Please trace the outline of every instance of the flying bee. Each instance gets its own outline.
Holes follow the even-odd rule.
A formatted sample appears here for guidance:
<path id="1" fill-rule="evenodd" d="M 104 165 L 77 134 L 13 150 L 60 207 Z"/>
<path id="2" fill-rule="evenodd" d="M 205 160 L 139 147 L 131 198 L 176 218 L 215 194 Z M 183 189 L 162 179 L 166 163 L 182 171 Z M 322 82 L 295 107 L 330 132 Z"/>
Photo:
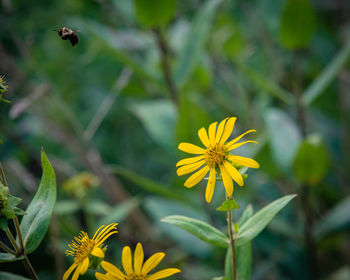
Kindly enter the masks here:
<path id="1" fill-rule="evenodd" d="M 79 42 L 79 38 L 76 32 L 71 29 L 65 27 L 61 27 L 63 28 L 58 29 L 58 35 L 64 40 L 69 40 L 73 47 Z"/>

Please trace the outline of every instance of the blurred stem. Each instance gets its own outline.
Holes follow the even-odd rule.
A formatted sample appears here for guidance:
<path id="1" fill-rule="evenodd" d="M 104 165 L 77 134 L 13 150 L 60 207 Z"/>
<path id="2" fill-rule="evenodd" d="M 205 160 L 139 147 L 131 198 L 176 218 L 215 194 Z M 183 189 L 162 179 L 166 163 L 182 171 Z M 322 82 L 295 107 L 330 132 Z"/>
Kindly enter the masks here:
<path id="1" fill-rule="evenodd" d="M 230 244 L 232 252 L 232 268 L 233 280 L 236 280 L 237 278 L 236 259 L 235 243 L 233 232 L 232 222 L 231 209 L 227 211 L 227 220 L 229 236 L 230 240 Z"/>
<path id="2" fill-rule="evenodd" d="M 19 256 L 23 256 L 24 258 L 22 261 L 30 276 L 33 280 L 39 280 L 38 276 L 36 275 L 35 271 L 30 262 L 25 251 L 25 249 L 23 245 L 23 241 L 20 229 L 19 221 L 16 215 L 14 219 L 13 219 L 16 230 L 17 235 L 19 242 L 19 248 L 10 230 L 8 228 L 5 232 L 15 250 L 14 255 Z M 0 177 L 3 184 L 5 186 L 8 188 L 8 186 L 6 178 L 1 162 L 0 163 Z M 12 251 L 9 247 L 8 249 Z"/>
<path id="3" fill-rule="evenodd" d="M 16 255 L 16 252 L 7 246 L 2 242 L 0 240 L 0 248 L 7 252 L 8 253 L 13 254 L 11 255 Z"/>
<path id="4" fill-rule="evenodd" d="M 178 93 L 174 82 L 172 77 L 171 68 L 170 66 L 168 57 L 169 53 L 169 48 L 161 30 L 158 28 L 156 28 L 153 30 L 156 37 L 157 44 L 160 52 L 162 68 L 163 73 L 165 81 L 169 91 L 171 98 L 174 103 L 177 108 L 178 106 Z"/>
<path id="5" fill-rule="evenodd" d="M 310 264 L 311 270 L 310 275 L 310 279 L 319 279 L 318 275 L 317 252 L 316 242 L 314 236 L 314 220 L 312 208 L 310 206 L 310 191 L 309 186 L 303 184 L 299 187 L 301 187 L 301 194 L 300 198 L 301 204 L 305 218 L 304 231 L 305 241 L 307 248 L 308 256 Z M 300 52 L 294 52 L 294 76 L 293 91 L 295 95 L 297 111 L 298 121 L 301 131 L 303 139 L 306 137 L 307 132 L 307 128 L 306 111 L 301 99 L 302 93 L 302 84 L 300 62 Z"/>

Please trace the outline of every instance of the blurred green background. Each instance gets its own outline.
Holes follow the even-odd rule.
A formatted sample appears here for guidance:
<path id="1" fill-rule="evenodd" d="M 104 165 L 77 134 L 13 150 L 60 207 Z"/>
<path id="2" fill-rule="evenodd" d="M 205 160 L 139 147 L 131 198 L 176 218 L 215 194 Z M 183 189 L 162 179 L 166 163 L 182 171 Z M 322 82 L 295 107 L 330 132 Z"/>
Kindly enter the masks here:
<path id="1" fill-rule="evenodd" d="M 119 222 L 119 234 L 107 242 L 109 248 L 106 259 L 120 266 L 122 245 L 135 246 L 139 240 L 144 246 L 146 257 L 162 249 L 168 254 L 162 266 L 180 267 L 183 272 L 169 279 L 209 279 L 223 275 L 225 251 L 211 246 L 160 220 L 167 215 L 180 214 L 209 222 L 219 228 L 225 229 L 225 216 L 215 210 L 224 196 L 223 187 L 218 183 L 211 205 L 205 204 L 203 183 L 190 190 L 183 186 L 185 178 L 176 176 L 175 163 L 185 155 L 176 149 L 179 141 L 200 144 L 196 132 L 202 127 L 230 116 L 238 117 L 234 135 L 256 128 L 257 134 L 247 137 L 260 143 L 239 149 L 239 154 L 255 158 L 262 167 L 257 170 L 250 170 L 244 188 L 235 188 L 234 196 L 241 208 L 233 213 L 236 220 L 248 204 L 252 204 L 255 211 L 282 195 L 294 193 L 298 195 L 253 242 L 253 266 L 252 279 L 350 279 L 350 145 L 350 35 L 350 2 L 346 0 L 262 0 L 230 1 L 226 0 L 186 1 L 136 0 L 132 1 L 102 0 L 20 1 L 0 0 L 0 74 L 4 75 L 9 87 L 6 97 L 12 104 L 0 103 L 0 156 L 13 194 L 24 199 L 21 205 L 24 210 L 34 194 L 41 176 L 40 149 L 44 148 L 56 172 L 58 185 L 58 199 L 49 232 L 38 250 L 29 256 L 41 279 L 59 279 L 73 260 L 63 255 L 70 241 L 82 228 L 91 234 L 103 223 Z M 80 40 L 75 48 L 58 37 L 57 29 L 64 26 L 77 30 Z M 24 274 L 20 263 L 1 263 L 0 270 Z M 80 279 L 93 279 L 87 274 Z"/>

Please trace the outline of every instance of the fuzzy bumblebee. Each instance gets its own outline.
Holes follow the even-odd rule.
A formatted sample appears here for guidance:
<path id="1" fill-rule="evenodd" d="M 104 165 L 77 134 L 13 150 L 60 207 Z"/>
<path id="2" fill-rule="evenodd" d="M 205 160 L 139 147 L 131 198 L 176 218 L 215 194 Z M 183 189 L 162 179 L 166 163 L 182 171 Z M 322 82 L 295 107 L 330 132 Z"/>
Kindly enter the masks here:
<path id="1" fill-rule="evenodd" d="M 64 27 L 63 27 L 59 29 L 58 30 L 58 35 L 64 40 L 69 40 L 73 47 L 79 42 L 79 38 L 76 32 L 68 28 Z"/>

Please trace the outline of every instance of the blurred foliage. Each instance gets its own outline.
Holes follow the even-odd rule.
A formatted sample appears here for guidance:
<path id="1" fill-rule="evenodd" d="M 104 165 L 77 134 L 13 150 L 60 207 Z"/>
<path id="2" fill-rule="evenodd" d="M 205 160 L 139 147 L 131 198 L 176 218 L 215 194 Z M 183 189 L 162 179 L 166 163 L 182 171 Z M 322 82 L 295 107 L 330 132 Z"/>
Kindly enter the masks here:
<path id="1" fill-rule="evenodd" d="M 243 279 L 311 279 L 313 269 L 309 262 L 308 246 L 304 238 L 304 227 L 310 227 L 314 236 L 320 279 L 349 279 L 350 135 L 350 58 L 350 2 L 338 0 L 268 0 L 226 1 L 222 0 L 158 1 L 79 0 L 35 1 L 1 0 L 0 5 L 0 74 L 5 76 L 7 89 L 5 95 L 10 104 L 0 103 L 0 155 L 12 194 L 23 199 L 19 207 L 26 210 L 41 177 L 40 147 L 44 147 L 57 176 L 57 202 L 47 234 L 37 250 L 29 256 L 41 279 L 59 279 L 72 260 L 63 253 L 72 237 L 82 229 L 91 234 L 103 223 L 118 222 L 119 235 L 107 242 L 109 261 L 119 263 L 122 245 L 143 242 L 146 256 L 158 251 L 167 252 L 166 264 L 181 268 L 183 272 L 173 279 L 210 279 L 224 274 L 225 249 L 216 248 L 159 219 L 172 215 L 187 216 L 225 230 L 225 217 L 215 209 L 220 206 L 225 194 L 220 183 L 209 207 L 203 200 L 204 185 L 188 190 L 183 187 L 184 178 L 176 176 L 175 164 L 181 157 L 176 148 L 179 141 L 199 144 L 197 129 L 229 116 L 238 116 L 235 134 L 253 127 L 258 132 L 252 137 L 260 143 L 251 149 L 240 148 L 240 154 L 253 157 L 260 163 L 261 169 L 249 171 L 243 188 L 235 187 L 234 198 L 241 208 L 233 211 L 235 222 L 244 212 L 247 220 L 270 202 L 290 193 L 299 194 L 256 239 L 239 247 L 238 258 Z M 91 189 L 83 200 L 64 192 L 64 182 L 83 173 L 98 177 L 99 187 Z M 80 40 L 75 48 L 60 38 L 55 30 L 64 26 L 77 30 Z M 17 263 L 1 263 L 0 270 L 27 276 Z M 304 207 L 304 188 L 308 191 L 307 206 L 312 218 L 312 224 L 308 224 Z M 0 278 L 17 279 L 1 272 Z M 80 279 L 92 279 L 88 273 Z M 226 268 L 225 277 L 231 277 Z"/>

